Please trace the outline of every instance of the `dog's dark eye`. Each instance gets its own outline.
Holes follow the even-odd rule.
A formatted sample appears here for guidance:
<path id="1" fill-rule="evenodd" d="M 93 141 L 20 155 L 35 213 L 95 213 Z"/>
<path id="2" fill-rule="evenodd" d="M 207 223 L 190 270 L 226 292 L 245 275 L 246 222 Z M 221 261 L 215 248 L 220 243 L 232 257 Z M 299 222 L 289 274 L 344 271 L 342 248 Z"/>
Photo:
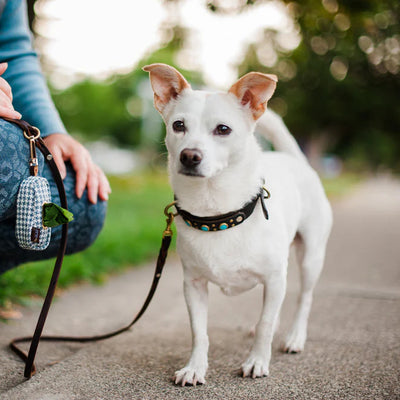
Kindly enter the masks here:
<path id="1" fill-rule="evenodd" d="M 177 120 L 178 121 L 174 121 L 172 126 L 174 131 L 177 132 L 184 132 L 186 129 L 183 121 Z"/>
<path id="2" fill-rule="evenodd" d="M 217 126 L 214 131 L 214 134 L 223 136 L 225 135 L 229 135 L 232 131 L 232 129 L 225 125 L 220 124 L 220 125 Z"/>

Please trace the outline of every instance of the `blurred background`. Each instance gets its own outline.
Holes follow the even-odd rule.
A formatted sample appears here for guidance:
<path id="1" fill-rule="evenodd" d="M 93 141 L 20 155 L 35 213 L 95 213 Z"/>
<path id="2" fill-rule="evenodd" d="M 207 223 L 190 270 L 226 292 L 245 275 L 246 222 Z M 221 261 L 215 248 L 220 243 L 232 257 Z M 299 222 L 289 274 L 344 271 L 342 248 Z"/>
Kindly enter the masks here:
<path id="1" fill-rule="evenodd" d="M 165 171 L 164 129 L 161 118 L 154 109 L 148 76 L 140 68 L 155 61 L 171 64 L 180 70 L 195 88 L 227 89 L 240 76 L 250 71 L 273 73 L 280 79 L 269 106 L 281 115 L 320 175 L 331 198 L 338 195 L 367 174 L 400 172 L 400 2 L 393 0 L 307 0 L 299 2 L 280 0 L 149 0 L 143 1 L 119 0 L 28 0 L 29 19 L 37 50 L 56 105 L 69 132 L 85 143 L 95 160 L 108 173 L 113 188 L 106 225 L 95 245 L 83 253 L 67 258 L 60 283 L 62 287 L 79 280 L 102 281 L 110 272 L 141 262 L 157 254 L 161 233 L 164 226 L 162 210 L 173 198 Z M 48 262 L 18 268 L 1 277 L 0 305 L 19 297 L 17 293 L 43 293 L 49 274 Z"/>
<path id="2" fill-rule="evenodd" d="M 89 141 L 102 141 L 127 149 L 158 154 L 162 146 L 164 131 L 161 121 L 152 105 L 152 95 L 146 74 L 140 70 L 143 65 L 153 62 L 164 62 L 179 68 L 196 87 L 227 89 L 240 76 L 252 70 L 279 75 L 279 85 L 269 106 L 281 115 L 313 163 L 322 173 L 337 174 L 343 161 L 345 167 L 362 171 L 380 168 L 400 169 L 400 13 L 400 2 L 376 0 L 307 0 L 299 2 L 263 0 L 147 0 L 143 2 L 124 0 L 110 2 L 91 0 L 29 0 L 30 19 L 36 45 L 57 106 L 69 131 Z M 135 166 L 132 162 L 117 167 L 121 169 Z M 92 150 L 102 151 L 100 146 Z M 116 167 L 104 165 L 105 169 Z"/>

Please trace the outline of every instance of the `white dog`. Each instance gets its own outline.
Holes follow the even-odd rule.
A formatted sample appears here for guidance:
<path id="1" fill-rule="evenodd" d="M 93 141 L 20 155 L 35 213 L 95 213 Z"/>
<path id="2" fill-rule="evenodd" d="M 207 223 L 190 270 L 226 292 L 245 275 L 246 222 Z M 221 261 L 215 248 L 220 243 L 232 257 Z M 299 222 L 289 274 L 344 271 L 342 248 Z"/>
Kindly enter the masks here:
<path id="1" fill-rule="evenodd" d="M 301 291 L 295 320 L 284 344 L 284 351 L 299 352 L 303 350 L 307 333 L 307 323 L 312 301 L 313 290 L 323 266 L 326 246 L 332 223 L 331 209 L 319 179 L 279 117 L 270 111 L 265 112 L 267 103 L 276 88 L 277 76 L 252 72 L 239 79 L 226 94 L 193 90 L 183 76 L 176 69 L 164 64 L 153 64 L 143 68 L 150 73 L 155 105 L 166 123 L 166 144 L 169 154 L 169 173 L 180 216 L 175 219 L 178 233 L 177 246 L 184 267 L 184 293 L 190 317 L 193 342 L 191 357 L 187 365 L 175 373 L 175 383 L 183 386 L 204 383 L 208 364 L 207 305 L 208 281 L 218 285 L 226 295 L 234 295 L 250 289 L 260 283 L 264 285 L 263 311 L 256 328 L 254 343 L 247 359 L 242 365 L 243 376 L 261 377 L 268 375 L 271 352 L 271 345 L 286 287 L 286 277 L 290 244 L 295 244 L 301 271 Z M 253 134 L 258 119 L 257 127 L 272 143 L 277 151 L 263 153 Z M 270 198 L 263 197 L 269 192 Z"/>

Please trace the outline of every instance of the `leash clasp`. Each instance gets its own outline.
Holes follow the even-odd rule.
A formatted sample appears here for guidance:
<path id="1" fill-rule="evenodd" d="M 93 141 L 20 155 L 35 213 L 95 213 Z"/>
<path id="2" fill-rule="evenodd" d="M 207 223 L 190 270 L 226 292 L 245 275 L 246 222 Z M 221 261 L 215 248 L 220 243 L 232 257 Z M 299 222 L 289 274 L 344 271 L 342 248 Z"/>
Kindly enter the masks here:
<path id="1" fill-rule="evenodd" d="M 172 237 L 173 233 L 171 227 L 174 220 L 174 217 L 178 214 L 175 214 L 168 210 L 172 207 L 178 202 L 174 201 L 166 206 L 164 210 L 164 214 L 167 218 L 166 221 L 167 225 L 164 231 L 162 236 L 163 238 L 167 236 L 168 236 Z"/>
<path id="2" fill-rule="evenodd" d="M 40 131 L 37 127 L 32 127 L 35 131 L 36 129 L 36 134 L 31 131 L 31 128 L 27 133 L 24 129 L 23 133 L 25 138 L 29 140 L 30 150 L 30 155 L 29 164 L 30 174 L 33 176 L 37 176 L 38 172 L 38 161 L 36 153 L 35 141 L 40 137 Z"/>

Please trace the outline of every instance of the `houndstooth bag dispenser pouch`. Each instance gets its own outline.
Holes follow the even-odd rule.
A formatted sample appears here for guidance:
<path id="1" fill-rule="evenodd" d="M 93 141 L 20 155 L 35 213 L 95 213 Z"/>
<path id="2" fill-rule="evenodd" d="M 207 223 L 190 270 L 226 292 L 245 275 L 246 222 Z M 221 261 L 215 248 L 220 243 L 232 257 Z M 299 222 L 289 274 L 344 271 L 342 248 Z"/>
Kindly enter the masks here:
<path id="1" fill-rule="evenodd" d="M 51 202 L 51 195 L 49 183 L 46 178 L 37 176 L 38 172 L 38 161 L 36 155 L 36 140 L 40 141 L 40 130 L 25 123 L 23 125 L 29 127 L 23 130 L 24 137 L 29 140 L 30 151 L 29 166 L 30 176 L 22 181 L 19 190 L 17 198 L 16 227 L 16 235 L 17 241 L 20 247 L 27 250 L 44 250 L 48 247 L 51 237 L 51 228 L 62 224 L 66 224 L 73 220 L 73 215 L 67 210 Z M 48 162 L 52 161 L 52 156 L 49 152 L 46 157 Z"/>
<path id="2" fill-rule="evenodd" d="M 16 227 L 16 236 L 18 244 L 21 248 L 28 250 L 44 250 L 48 247 L 51 237 L 51 228 L 59 225 L 66 224 L 73 220 L 73 214 L 66 209 L 59 206 L 51 202 L 51 195 L 49 183 L 46 178 L 37 176 L 38 172 L 38 161 L 36 155 L 36 141 L 41 142 L 39 129 L 30 125 L 23 121 L 12 121 L 23 129 L 24 137 L 29 140 L 30 151 L 29 166 L 30 176 L 22 181 L 19 190 L 17 198 Z M 48 153 L 46 157 L 48 162 L 53 162 L 55 169 L 56 167 L 51 154 L 47 151 Z M 27 127 L 26 131 L 21 125 Z"/>
<path id="3" fill-rule="evenodd" d="M 35 141 L 40 135 L 40 131 L 36 128 L 37 134 L 29 136 L 24 130 L 24 136 L 29 140 L 30 146 L 30 155 L 29 164 L 30 176 L 22 181 L 19 190 L 17 198 L 16 229 L 16 236 L 19 246 L 24 249 L 31 250 L 43 250 L 47 248 L 50 242 L 51 234 L 51 228 L 43 225 L 43 205 L 51 202 L 51 194 L 49 184 L 46 178 L 37 176 L 38 170 L 38 161 L 36 155 Z"/>
<path id="4" fill-rule="evenodd" d="M 16 235 L 17 241 L 21 248 L 29 250 L 43 250 L 47 248 L 50 242 L 51 234 L 51 228 L 43 225 L 43 204 L 51 202 L 51 195 L 48 180 L 38 176 L 31 176 L 23 180 L 20 186 L 17 199 Z"/>

